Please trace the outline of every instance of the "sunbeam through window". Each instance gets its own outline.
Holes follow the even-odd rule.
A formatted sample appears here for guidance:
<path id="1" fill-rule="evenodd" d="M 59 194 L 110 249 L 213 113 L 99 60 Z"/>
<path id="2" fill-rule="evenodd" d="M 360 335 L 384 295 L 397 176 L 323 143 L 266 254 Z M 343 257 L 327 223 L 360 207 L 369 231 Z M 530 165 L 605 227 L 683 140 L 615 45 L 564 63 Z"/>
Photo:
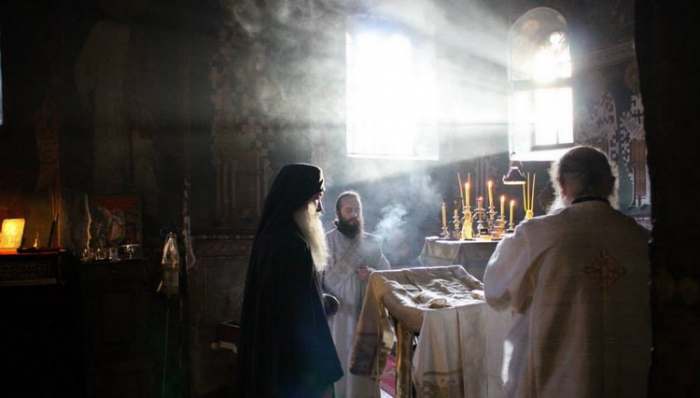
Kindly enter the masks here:
<path id="1" fill-rule="evenodd" d="M 347 152 L 349 156 L 362 157 L 408 159 L 438 159 L 438 140 L 434 133 L 434 108 L 435 88 L 430 51 L 408 35 L 393 28 L 363 26 L 347 34 L 346 39 L 347 84 L 346 88 Z"/>
<path id="2" fill-rule="evenodd" d="M 510 116 L 509 132 L 510 142 L 510 151 L 513 157 L 520 160 L 554 160 L 574 142 L 573 131 L 573 96 L 570 82 L 572 67 L 568 38 L 565 32 L 566 22 L 558 12 L 548 8 L 540 7 L 530 11 L 517 20 L 511 31 L 511 63 L 510 67 L 511 93 L 509 102 Z"/>

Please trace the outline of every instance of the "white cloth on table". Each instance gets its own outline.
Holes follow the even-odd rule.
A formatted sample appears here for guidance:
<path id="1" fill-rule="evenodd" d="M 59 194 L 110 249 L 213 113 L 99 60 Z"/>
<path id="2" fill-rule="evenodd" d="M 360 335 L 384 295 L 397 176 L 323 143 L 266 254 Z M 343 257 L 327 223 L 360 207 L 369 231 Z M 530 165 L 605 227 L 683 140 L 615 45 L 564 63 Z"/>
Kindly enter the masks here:
<path id="1" fill-rule="evenodd" d="M 451 308 L 424 311 L 423 322 L 414 355 L 412 376 L 416 389 L 416 398 L 458 398 L 467 397 L 498 398 L 502 396 L 502 388 L 498 378 L 502 355 L 501 347 L 507 329 L 509 313 L 497 313 L 489 308 L 483 300 L 475 300 L 470 303 Z"/>
<path id="2" fill-rule="evenodd" d="M 647 249 L 648 233 L 633 220 L 600 201 L 587 201 L 572 205 L 551 215 L 534 218 L 519 225 L 514 234 L 500 242 L 490 261 L 485 273 L 485 294 L 489 304 L 498 309 L 512 309 L 520 314 L 509 333 L 504 349 L 508 355 L 504 360 L 504 379 L 507 397 L 568 397 L 573 398 L 646 397 L 647 374 L 650 362 L 650 337 L 649 264 Z"/>
<path id="3" fill-rule="evenodd" d="M 374 235 L 363 233 L 362 239 L 350 239 L 335 229 L 327 233 L 327 238 L 329 253 L 329 263 L 323 273 L 323 289 L 338 298 L 340 304 L 337 313 L 329 318 L 329 325 L 344 372 L 344 376 L 333 385 L 336 398 L 373 397 L 379 394 L 376 384 L 370 377 L 352 374 L 348 371 L 352 345 L 366 285 L 357 275 L 357 269 L 364 266 L 379 270 L 385 270 L 389 268 L 389 263 L 382 253 L 380 239 Z"/>
<path id="4" fill-rule="evenodd" d="M 465 325 L 480 324 L 474 331 L 486 330 L 490 333 L 498 328 L 498 324 L 491 325 L 491 316 L 484 318 L 482 313 L 495 314 L 484 302 L 481 282 L 465 271 L 461 265 L 439 267 L 415 268 L 376 272 L 372 274 L 357 330 L 357 338 L 354 343 L 351 372 L 376 376 L 381 366 L 382 354 L 390 348 L 391 340 L 386 338 L 387 320 L 389 316 L 405 329 L 414 333 L 420 333 L 419 347 L 421 354 L 413 358 L 437 356 L 439 352 L 450 353 L 442 360 L 433 358 L 415 362 L 413 375 L 420 381 L 429 379 L 436 369 L 446 368 L 461 373 L 462 360 L 468 358 L 472 349 L 485 350 L 484 345 L 489 343 L 483 332 L 469 332 L 463 327 L 465 335 L 459 338 L 459 323 L 444 321 L 455 330 L 433 340 L 430 333 L 441 328 L 432 326 L 439 323 L 443 314 L 447 317 L 456 310 L 460 312 L 463 307 Z M 409 395 L 411 374 L 409 370 L 411 359 L 397 352 L 397 394 Z M 497 377 L 497 372 L 490 372 L 491 368 L 499 368 L 497 364 L 489 366 L 489 362 L 481 361 L 478 370 L 469 374 L 480 374 L 483 379 L 478 381 L 485 385 Z M 493 361 L 500 361 L 501 354 L 494 349 Z M 464 396 L 463 392 L 454 389 L 451 396 Z M 499 338 L 506 333 L 497 331 L 493 334 Z M 397 347 L 403 347 L 403 343 L 398 341 Z M 477 344 L 472 341 L 480 339 L 481 343 Z M 427 333 L 424 337 L 424 327 Z"/>

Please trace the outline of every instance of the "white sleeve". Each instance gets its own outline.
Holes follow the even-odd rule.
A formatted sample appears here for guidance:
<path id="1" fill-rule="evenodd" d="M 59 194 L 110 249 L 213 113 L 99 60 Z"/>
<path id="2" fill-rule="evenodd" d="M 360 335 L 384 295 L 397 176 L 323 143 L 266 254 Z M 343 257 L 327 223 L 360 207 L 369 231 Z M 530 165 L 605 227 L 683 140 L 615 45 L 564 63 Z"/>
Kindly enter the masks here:
<path id="1" fill-rule="evenodd" d="M 513 235 L 505 238 L 498 244 L 487 265 L 484 277 L 484 291 L 488 304 L 499 311 L 511 307 L 518 312 L 524 312 L 528 304 L 532 288 L 528 282 L 528 271 L 534 262 L 530 256 L 530 249 L 527 234 L 527 228 L 522 228 L 526 225 L 517 226 Z"/>

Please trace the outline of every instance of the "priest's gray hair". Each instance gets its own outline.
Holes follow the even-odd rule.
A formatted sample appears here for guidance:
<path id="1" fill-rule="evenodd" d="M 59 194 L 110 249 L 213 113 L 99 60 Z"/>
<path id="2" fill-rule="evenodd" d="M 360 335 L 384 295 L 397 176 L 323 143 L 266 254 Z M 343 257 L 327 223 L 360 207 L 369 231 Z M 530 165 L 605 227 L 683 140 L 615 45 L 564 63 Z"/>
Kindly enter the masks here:
<path id="1" fill-rule="evenodd" d="M 614 195 L 616 178 L 607 156 L 597 148 L 590 146 L 576 146 L 568 151 L 557 161 L 553 163 L 550 172 L 551 181 L 557 197 L 569 202 L 577 198 L 586 196 L 599 197 L 607 199 L 611 199 Z M 562 197 L 562 186 L 565 186 L 565 197 Z"/>
<path id="2" fill-rule="evenodd" d="M 314 265 L 319 272 L 325 268 L 328 258 L 328 251 L 325 233 L 321 219 L 315 202 L 312 199 L 294 213 L 294 219 L 310 249 Z"/>

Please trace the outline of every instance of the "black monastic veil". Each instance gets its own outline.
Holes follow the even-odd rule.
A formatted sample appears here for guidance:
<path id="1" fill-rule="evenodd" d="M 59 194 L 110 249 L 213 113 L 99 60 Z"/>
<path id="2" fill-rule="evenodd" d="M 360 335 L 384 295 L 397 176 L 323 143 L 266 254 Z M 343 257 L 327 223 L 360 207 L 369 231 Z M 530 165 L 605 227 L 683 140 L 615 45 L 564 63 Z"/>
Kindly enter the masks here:
<path id="1" fill-rule="evenodd" d="M 323 190 L 322 169 L 309 164 L 292 164 L 282 168 L 275 180 L 266 199 L 260 224 L 255 237 L 246 278 L 241 325 L 241 339 L 239 349 L 239 397 L 260 397 L 307 398 L 320 397 L 343 375 L 324 313 L 317 277 L 310 250 L 294 220 L 294 212 L 304 206 L 314 195 Z"/>

